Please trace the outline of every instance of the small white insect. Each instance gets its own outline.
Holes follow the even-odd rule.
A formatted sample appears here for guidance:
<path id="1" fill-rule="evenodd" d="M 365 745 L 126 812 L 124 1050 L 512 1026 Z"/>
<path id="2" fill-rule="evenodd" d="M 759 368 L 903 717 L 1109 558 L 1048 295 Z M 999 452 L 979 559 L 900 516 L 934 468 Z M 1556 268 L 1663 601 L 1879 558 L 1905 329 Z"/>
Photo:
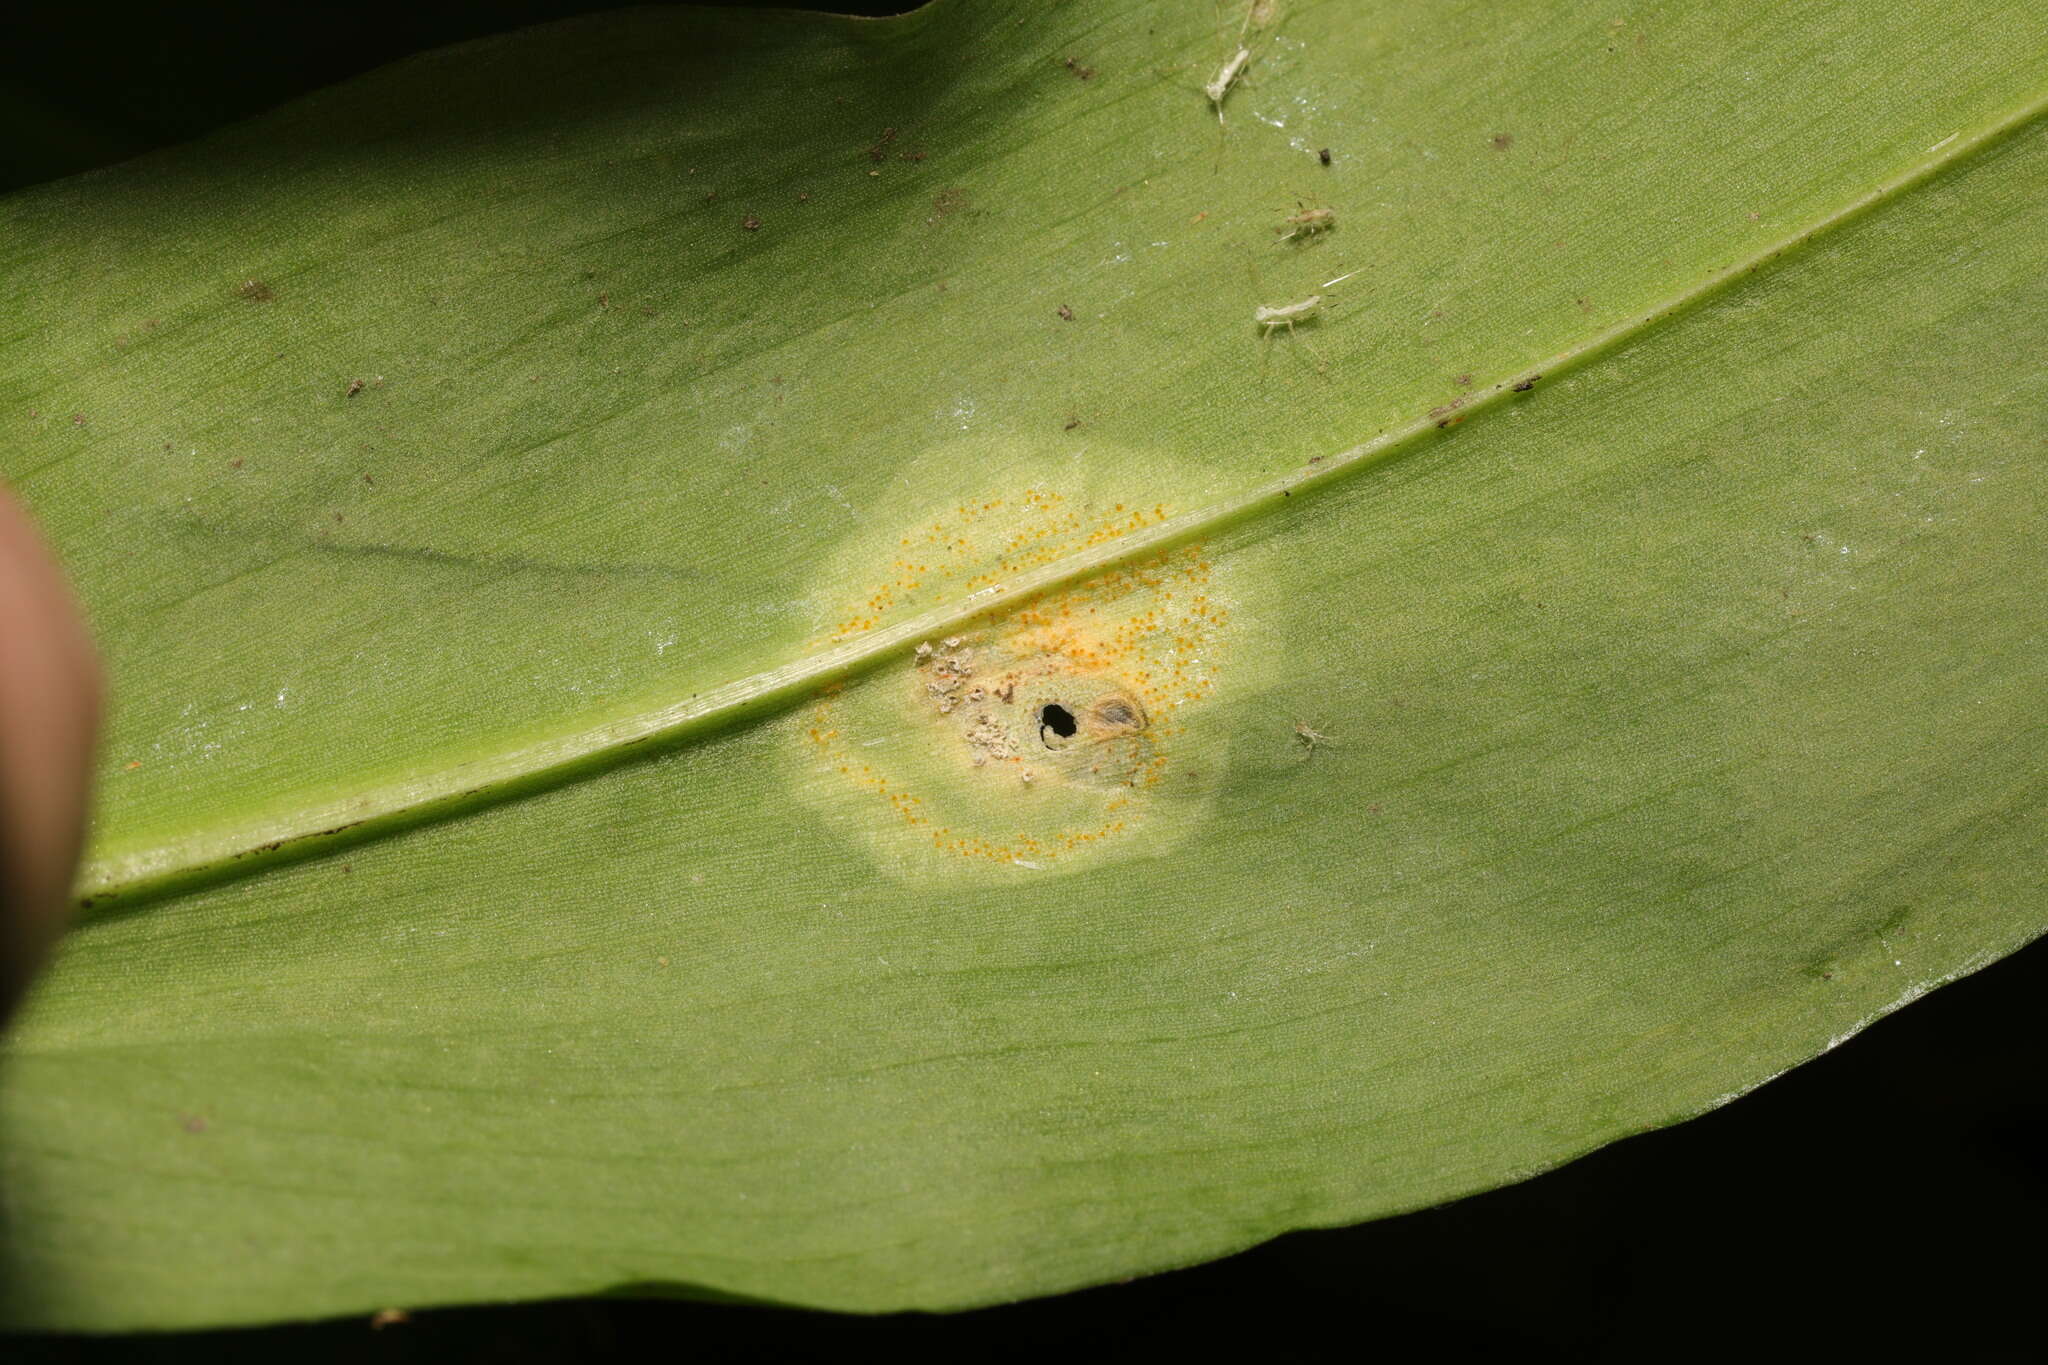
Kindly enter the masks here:
<path id="1" fill-rule="evenodd" d="M 1332 737 L 1305 720 L 1295 720 L 1293 727 L 1296 743 L 1302 749 L 1304 758 L 1312 757 L 1318 749 L 1334 743 Z"/>
<path id="2" fill-rule="evenodd" d="M 1326 207 L 1307 207 L 1298 205 L 1298 212 L 1287 216 L 1281 229 L 1281 243 L 1308 237 L 1334 229 L 1337 217 L 1335 211 Z"/>
<path id="3" fill-rule="evenodd" d="M 1320 292 L 1297 302 L 1280 305 L 1260 305 L 1255 308 L 1254 321 L 1266 329 L 1265 335 L 1270 336 L 1276 327 L 1286 326 L 1291 334 L 1296 323 L 1310 319 L 1319 314 L 1326 300 L 1326 295 Z M 1321 287 L 1326 291 L 1361 272 L 1353 271 L 1324 283 Z"/>
<path id="4" fill-rule="evenodd" d="M 1228 59 L 1214 77 L 1204 88 L 1204 92 L 1211 101 L 1217 115 L 1219 125 L 1223 124 L 1223 103 L 1230 90 L 1241 76 L 1252 55 L 1249 47 L 1239 46 L 1232 57 Z"/>

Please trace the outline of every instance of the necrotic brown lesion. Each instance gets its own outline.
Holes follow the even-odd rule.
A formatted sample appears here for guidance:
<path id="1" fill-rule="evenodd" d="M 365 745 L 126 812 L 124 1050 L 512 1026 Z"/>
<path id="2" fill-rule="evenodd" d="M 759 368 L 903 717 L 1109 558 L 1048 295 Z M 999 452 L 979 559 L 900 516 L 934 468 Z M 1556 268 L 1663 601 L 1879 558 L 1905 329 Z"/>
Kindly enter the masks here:
<path id="1" fill-rule="evenodd" d="M 1121 695 L 1114 695 L 1097 701 L 1090 715 L 1099 730 L 1114 733 L 1143 729 L 1147 722 L 1144 711 L 1137 702 Z"/>

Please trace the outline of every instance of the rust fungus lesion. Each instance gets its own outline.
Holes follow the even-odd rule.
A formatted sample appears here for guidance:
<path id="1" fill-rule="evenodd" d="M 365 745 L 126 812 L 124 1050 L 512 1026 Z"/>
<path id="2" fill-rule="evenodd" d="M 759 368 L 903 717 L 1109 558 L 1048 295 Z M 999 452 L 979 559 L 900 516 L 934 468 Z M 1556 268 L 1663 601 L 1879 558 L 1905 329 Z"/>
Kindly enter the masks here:
<path id="1" fill-rule="evenodd" d="M 1229 617 L 1204 546 L 1189 544 L 1146 554 L 967 622 L 955 633 L 923 639 L 905 650 L 898 665 L 862 686 L 819 697 L 806 730 L 817 767 L 853 786 L 890 825 L 940 854 L 1040 870 L 1131 834 L 1151 815 L 1150 805 L 1169 785 L 1191 708 L 1212 695 Z M 874 628 L 884 619 L 1000 585 L 1020 571 L 1107 543 L 1167 517 L 1166 507 L 1114 503 L 1085 509 L 1051 490 L 1029 489 L 1019 496 L 964 503 L 898 537 L 897 577 L 874 587 L 831 637 L 842 640 Z"/>
<path id="2" fill-rule="evenodd" d="M 943 642 L 917 661 L 915 702 L 935 719 L 950 717 L 959 744 L 955 755 L 970 767 L 994 774 L 1009 772 L 1091 785 L 1135 785 L 1158 757 L 1150 740 L 1148 715 L 1125 678 L 1060 648 L 1040 649 L 1026 636 L 993 630 L 976 636 L 979 647 L 958 636 Z"/>

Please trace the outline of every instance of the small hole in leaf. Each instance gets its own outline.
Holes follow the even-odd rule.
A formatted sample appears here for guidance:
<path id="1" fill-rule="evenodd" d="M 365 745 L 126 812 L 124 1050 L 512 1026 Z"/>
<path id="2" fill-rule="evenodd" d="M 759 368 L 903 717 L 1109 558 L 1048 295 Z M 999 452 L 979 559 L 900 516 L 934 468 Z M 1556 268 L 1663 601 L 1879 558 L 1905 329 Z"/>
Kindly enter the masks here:
<path id="1" fill-rule="evenodd" d="M 1044 705 L 1039 714 L 1042 736 L 1049 744 L 1052 737 L 1063 739 L 1072 737 L 1078 730 L 1078 721 L 1069 709 L 1057 703 Z"/>

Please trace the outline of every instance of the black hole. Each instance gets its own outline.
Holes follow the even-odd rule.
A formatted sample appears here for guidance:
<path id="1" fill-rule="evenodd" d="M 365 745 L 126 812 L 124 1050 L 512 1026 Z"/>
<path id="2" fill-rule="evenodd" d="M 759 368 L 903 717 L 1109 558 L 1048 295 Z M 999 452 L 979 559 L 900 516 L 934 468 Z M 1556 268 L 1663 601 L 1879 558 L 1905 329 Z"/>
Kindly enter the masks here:
<path id="1" fill-rule="evenodd" d="M 1078 723 L 1073 713 L 1062 705 L 1054 703 L 1045 705 L 1040 712 L 1041 728 L 1060 738 L 1070 738 L 1077 732 Z"/>

